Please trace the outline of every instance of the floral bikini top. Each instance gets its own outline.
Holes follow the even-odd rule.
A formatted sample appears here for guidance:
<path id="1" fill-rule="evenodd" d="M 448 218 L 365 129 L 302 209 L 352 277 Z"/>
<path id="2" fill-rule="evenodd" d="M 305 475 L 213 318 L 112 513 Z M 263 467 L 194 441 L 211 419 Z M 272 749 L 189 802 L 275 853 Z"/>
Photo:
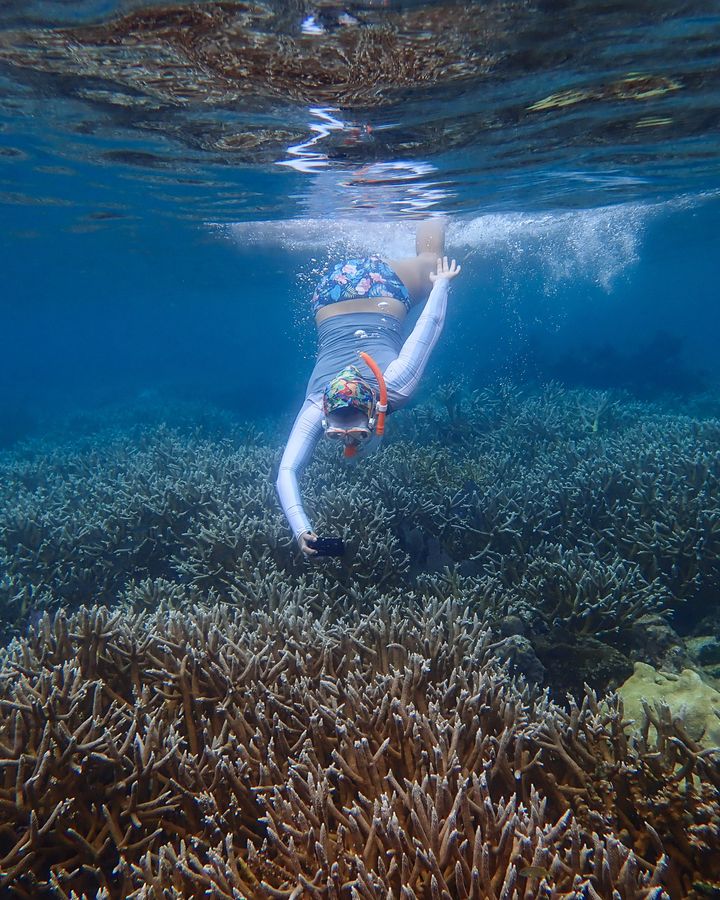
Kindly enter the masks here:
<path id="1" fill-rule="evenodd" d="M 411 300 L 407 288 L 390 266 L 377 256 L 350 259 L 339 263 L 321 279 L 316 288 L 311 301 L 314 314 L 321 308 L 341 301 L 363 298 L 392 297 L 403 303 L 408 311 L 411 307 Z"/>

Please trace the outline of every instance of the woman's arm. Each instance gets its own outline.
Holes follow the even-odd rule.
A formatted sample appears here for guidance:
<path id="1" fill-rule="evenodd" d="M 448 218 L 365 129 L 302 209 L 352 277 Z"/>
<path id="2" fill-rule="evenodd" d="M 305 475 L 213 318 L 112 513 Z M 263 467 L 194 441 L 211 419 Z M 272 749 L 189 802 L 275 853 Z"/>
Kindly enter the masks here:
<path id="1" fill-rule="evenodd" d="M 314 449 L 322 433 L 322 411 L 312 400 L 306 400 L 295 421 L 281 460 L 276 483 L 276 488 L 283 510 L 295 537 L 306 554 L 311 555 L 315 553 L 311 548 L 307 548 L 303 539 L 305 534 L 315 534 L 304 510 L 298 484 L 298 478 L 311 457 Z"/>
<path id="2" fill-rule="evenodd" d="M 443 329 L 446 311 L 449 280 L 461 272 L 461 267 L 456 265 L 455 260 L 449 265 L 446 257 L 437 261 L 436 273 L 431 273 L 430 280 L 434 282 L 432 290 L 423 310 L 410 334 L 404 343 L 399 356 L 387 368 L 383 374 L 386 382 L 390 402 L 394 406 L 402 405 L 407 402 L 415 391 L 432 352 Z"/>

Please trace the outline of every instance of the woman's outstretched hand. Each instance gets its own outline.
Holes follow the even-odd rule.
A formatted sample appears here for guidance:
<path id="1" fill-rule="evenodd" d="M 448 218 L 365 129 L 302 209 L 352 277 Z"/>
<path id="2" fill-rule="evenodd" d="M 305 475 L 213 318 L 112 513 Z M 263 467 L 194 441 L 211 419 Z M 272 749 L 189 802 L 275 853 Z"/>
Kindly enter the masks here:
<path id="1" fill-rule="evenodd" d="M 310 546 L 310 543 L 314 543 L 319 536 L 313 532 L 307 531 L 309 532 L 304 532 L 297 536 L 297 541 L 298 545 L 303 554 L 307 557 L 317 556 L 317 550 Z"/>
<path id="2" fill-rule="evenodd" d="M 444 278 L 451 279 L 461 273 L 461 266 L 457 264 L 454 259 L 448 264 L 448 257 L 444 257 L 442 258 L 438 258 L 436 272 L 430 274 L 429 276 L 431 281 L 434 282 L 439 278 Z"/>

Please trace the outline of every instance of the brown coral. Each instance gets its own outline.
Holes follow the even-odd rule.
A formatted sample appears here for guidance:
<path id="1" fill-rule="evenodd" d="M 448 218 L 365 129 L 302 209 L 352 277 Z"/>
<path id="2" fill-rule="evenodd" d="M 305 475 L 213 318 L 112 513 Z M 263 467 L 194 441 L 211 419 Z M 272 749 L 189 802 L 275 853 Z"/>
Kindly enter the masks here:
<path id="1" fill-rule="evenodd" d="M 720 842 L 712 823 L 720 816 L 719 773 L 674 723 L 656 717 L 657 743 L 627 743 L 617 702 L 599 705 L 592 695 L 564 711 L 511 680 L 489 660 L 489 638 L 477 617 L 450 601 L 417 605 L 379 602 L 370 613 L 334 620 L 286 604 L 273 613 L 201 608 L 192 616 L 161 612 L 148 617 L 97 608 L 43 619 L 38 633 L 13 644 L 4 656 L 0 678 L 0 804 L 3 810 L 0 844 L 3 888 L 22 896 L 160 897 L 616 897 L 685 897 L 693 877 L 713 878 Z"/>

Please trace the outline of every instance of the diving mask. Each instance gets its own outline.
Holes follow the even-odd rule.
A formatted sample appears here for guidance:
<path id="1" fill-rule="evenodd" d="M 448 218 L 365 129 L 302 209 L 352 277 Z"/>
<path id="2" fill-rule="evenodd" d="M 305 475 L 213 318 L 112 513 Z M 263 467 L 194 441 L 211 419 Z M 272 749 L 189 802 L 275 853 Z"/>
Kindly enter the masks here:
<path id="1" fill-rule="evenodd" d="M 325 430 L 325 434 L 328 439 L 342 441 L 346 444 L 361 444 L 369 440 L 372 436 L 372 431 L 371 427 L 355 427 L 345 428 L 334 426 L 327 424 Z"/>

